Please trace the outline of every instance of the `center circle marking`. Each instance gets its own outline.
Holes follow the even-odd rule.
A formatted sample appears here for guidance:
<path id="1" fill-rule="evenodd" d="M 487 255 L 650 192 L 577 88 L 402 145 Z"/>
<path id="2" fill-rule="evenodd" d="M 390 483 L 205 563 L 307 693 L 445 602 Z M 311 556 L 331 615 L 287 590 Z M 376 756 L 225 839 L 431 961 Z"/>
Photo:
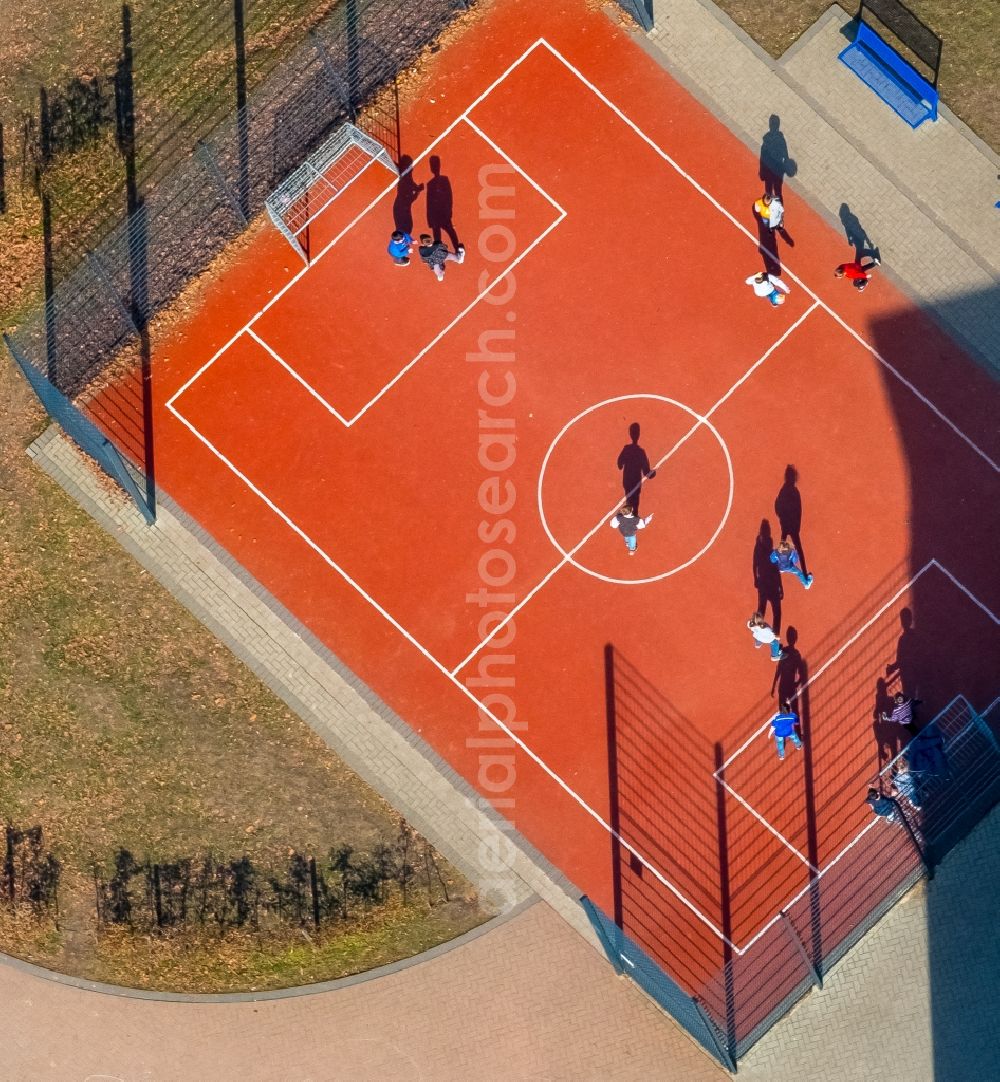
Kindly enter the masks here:
<path id="1" fill-rule="evenodd" d="M 731 457 L 726 443 L 710 420 L 683 403 L 663 395 L 645 393 L 616 396 L 592 405 L 568 421 L 552 441 L 543 459 L 537 487 L 538 510 L 545 533 L 553 546 L 566 561 L 585 574 L 610 584 L 633 585 L 650 583 L 666 579 L 683 570 L 701 558 L 715 542 L 728 520 L 734 498 L 734 475 Z M 728 492 L 725 510 L 714 532 L 702 548 L 685 562 L 659 574 L 635 579 L 619 578 L 603 574 L 576 560 L 572 553 L 577 551 L 611 518 L 610 514 L 571 551 L 567 551 L 556 539 L 546 519 L 542 490 L 549 461 L 558 444 L 573 425 L 595 411 L 609 405 L 632 400 L 652 400 L 676 407 L 688 414 L 700 426 L 704 426 L 713 436 L 724 454 L 728 475 Z M 653 464 L 658 471 L 660 466 Z"/>

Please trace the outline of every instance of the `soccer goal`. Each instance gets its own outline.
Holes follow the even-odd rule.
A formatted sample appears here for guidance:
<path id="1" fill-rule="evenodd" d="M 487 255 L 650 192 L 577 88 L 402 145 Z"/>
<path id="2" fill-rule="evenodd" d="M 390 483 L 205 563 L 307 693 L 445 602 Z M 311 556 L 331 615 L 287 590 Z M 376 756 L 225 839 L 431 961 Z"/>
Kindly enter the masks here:
<path id="1" fill-rule="evenodd" d="M 387 149 L 380 142 L 349 122 L 340 127 L 266 198 L 265 204 L 270 218 L 307 264 L 309 260 L 308 229 L 311 222 L 372 164 L 379 163 L 395 176 L 398 170 Z"/>

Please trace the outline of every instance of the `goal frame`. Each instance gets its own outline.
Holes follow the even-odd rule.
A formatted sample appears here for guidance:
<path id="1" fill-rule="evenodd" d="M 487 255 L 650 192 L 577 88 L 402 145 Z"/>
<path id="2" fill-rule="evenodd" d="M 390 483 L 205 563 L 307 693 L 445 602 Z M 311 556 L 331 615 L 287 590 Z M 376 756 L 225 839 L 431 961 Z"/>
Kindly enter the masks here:
<path id="1" fill-rule="evenodd" d="M 265 200 L 265 206 L 272 223 L 285 237 L 308 266 L 309 260 L 308 245 L 300 239 L 304 232 L 308 238 L 308 226 L 363 172 L 372 164 L 379 163 L 395 176 L 399 175 L 397 166 L 386 147 L 376 139 L 350 121 L 342 124 L 279 185 Z M 356 146 L 369 160 L 357 170 L 345 170 L 342 177 L 330 177 L 337 165 Z M 318 189 L 322 194 L 314 210 L 310 206 L 310 197 Z"/>

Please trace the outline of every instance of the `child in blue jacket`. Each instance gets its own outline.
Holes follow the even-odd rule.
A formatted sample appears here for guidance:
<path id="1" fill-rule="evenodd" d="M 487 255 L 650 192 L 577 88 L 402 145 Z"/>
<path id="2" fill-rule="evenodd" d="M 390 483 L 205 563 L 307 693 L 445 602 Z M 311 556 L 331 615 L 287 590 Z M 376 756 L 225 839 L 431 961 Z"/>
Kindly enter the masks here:
<path id="1" fill-rule="evenodd" d="M 791 702 L 786 700 L 781 703 L 781 711 L 775 714 L 771 719 L 769 737 L 774 737 L 779 761 L 784 759 L 785 740 L 790 738 L 795 749 L 801 749 L 802 742 L 798 732 L 799 726 L 799 715 L 791 709 Z"/>
<path id="2" fill-rule="evenodd" d="M 413 247 L 413 239 L 410 234 L 400 231 L 394 231 L 391 236 L 387 251 L 396 266 L 407 266 L 410 262 L 410 253 Z"/>
<path id="3" fill-rule="evenodd" d="M 796 575 L 806 590 L 810 588 L 813 582 L 813 574 L 806 575 L 800 567 L 798 552 L 787 540 L 782 540 L 777 549 L 772 551 L 769 557 L 771 563 L 777 565 L 780 572 L 785 573 L 791 573 Z"/>

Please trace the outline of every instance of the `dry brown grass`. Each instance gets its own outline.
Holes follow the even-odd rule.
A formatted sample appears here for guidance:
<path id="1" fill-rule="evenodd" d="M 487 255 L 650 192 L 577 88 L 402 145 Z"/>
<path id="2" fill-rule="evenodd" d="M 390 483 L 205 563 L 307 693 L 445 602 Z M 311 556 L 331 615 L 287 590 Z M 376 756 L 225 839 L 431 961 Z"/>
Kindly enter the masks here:
<path id="1" fill-rule="evenodd" d="M 9 362 L 0 369 L 0 396 L 6 421 L 0 428 L 0 782 L 0 818 L 25 826 L 40 824 L 68 873 L 60 898 L 65 936 L 22 922 L 0 926 L 0 947 L 84 976 L 108 975 L 109 956 L 93 935 L 92 862 L 107 860 L 118 845 L 163 861 L 208 851 L 233 857 L 246 853 L 261 867 L 281 869 L 290 849 L 321 854 L 342 841 L 363 850 L 394 839 L 399 823 L 394 811 L 329 751 L 322 741 L 36 468 L 25 455 L 25 445 L 44 428 L 46 418 Z M 449 937 L 484 919 L 469 885 L 450 868 L 453 893 L 467 901 L 455 909 L 429 912 L 426 929 L 413 914 L 406 919 L 407 933 L 392 940 L 404 952 L 434 936 Z M 271 974 L 282 951 L 244 942 L 241 974 L 254 964 Z M 333 975 L 327 963 L 339 953 L 330 945 L 311 954 L 311 980 Z M 153 956 L 164 948 L 150 943 Z"/>

